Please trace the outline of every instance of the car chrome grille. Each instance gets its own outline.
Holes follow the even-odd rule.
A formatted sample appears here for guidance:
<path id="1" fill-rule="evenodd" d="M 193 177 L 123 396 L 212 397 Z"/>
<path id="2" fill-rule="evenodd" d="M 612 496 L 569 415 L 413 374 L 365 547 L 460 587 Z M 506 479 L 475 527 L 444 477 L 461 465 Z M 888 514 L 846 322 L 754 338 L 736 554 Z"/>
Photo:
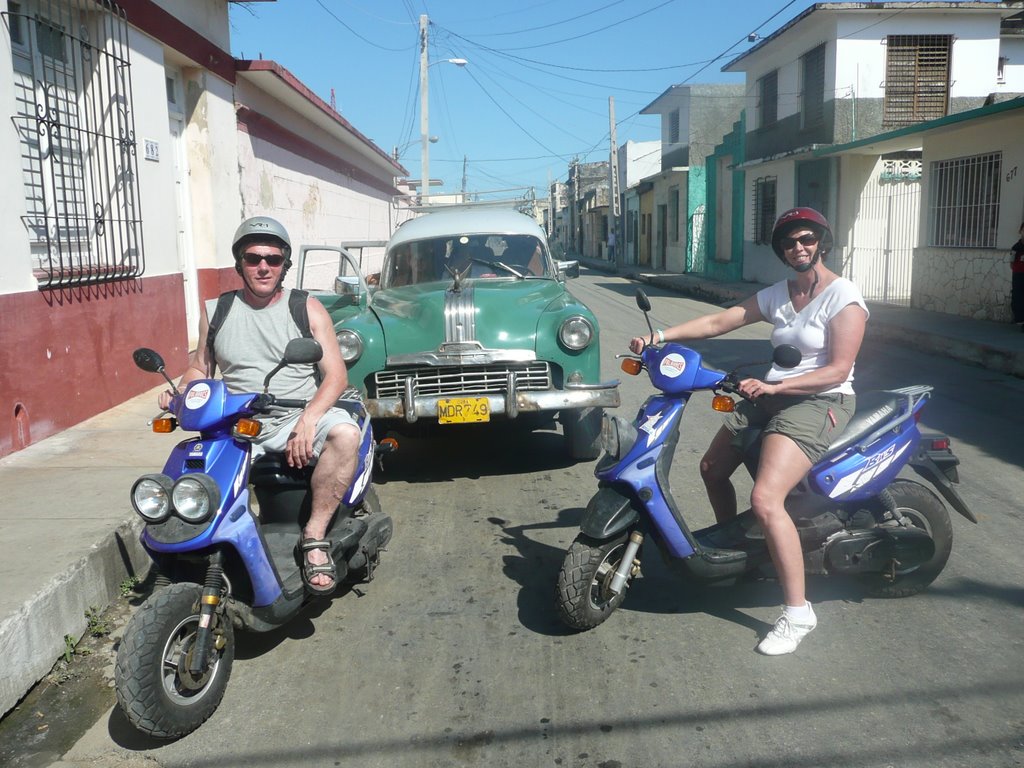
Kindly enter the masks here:
<path id="1" fill-rule="evenodd" d="M 420 367 L 380 371 L 375 374 L 376 398 L 401 398 L 404 392 L 405 380 L 410 377 L 414 378 L 415 393 L 421 396 L 455 396 L 466 394 L 503 393 L 507 388 L 507 376 L 510 371 L 515 372 L 517 391 L 546 390 L 552 387 L 550 367 L 546 362 L 513 365 Z"/>

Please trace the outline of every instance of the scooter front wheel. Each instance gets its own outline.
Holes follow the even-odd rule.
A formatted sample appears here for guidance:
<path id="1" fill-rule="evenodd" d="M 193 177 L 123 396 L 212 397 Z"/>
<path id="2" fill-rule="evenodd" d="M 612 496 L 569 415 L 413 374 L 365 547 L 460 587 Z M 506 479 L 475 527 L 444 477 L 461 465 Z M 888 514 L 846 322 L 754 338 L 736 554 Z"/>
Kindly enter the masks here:
<path id="1" fill-rule="evenodd" d="M 188 670 L 200 619 L 199 608 L 203 587 L 193 583 L 177 583 L 157 592 L 146 601 L 129 623 L 118 650 L 115 672 L 116 695 L 120 708 L 135 728 L 157 738 L 168 739 L 181 737 L 195 730 L 212 715 L 223 697 L 229 678 L 234 655 L 233 627 L 230 621 L 219 621 L 211 652 L 215 654 L 203 672 L 197 675 Z"/>
<path id="2" fill-rule="evenodd" d="M 608 587 L 625 551 L 629 533 L 624 533 L 610 540 L 598 540 L 582 534 L 578 535 L 566 553 L 558 578 L 556 594 L 556 601 L 561 619 L 569 626 L 578 630 L 588 630 L 604 622 L 624 599 L 629 580 L 617 595 L 610 592 Z"/>

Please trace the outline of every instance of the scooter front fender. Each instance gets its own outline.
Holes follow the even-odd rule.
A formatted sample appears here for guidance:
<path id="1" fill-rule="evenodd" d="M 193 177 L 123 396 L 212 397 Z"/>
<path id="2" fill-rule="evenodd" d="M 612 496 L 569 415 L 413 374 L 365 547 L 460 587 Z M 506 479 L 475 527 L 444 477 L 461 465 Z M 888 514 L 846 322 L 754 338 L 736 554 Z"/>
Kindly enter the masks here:
<path id="1" fill-rule="evenodd" d="M 599 540 L 607 540 L 629 529 L 639 518 L 630 498 L 611 486 L 605 486 L 600 488 L 590 500 L 580 525 L 581 532 L 590 537 Z"/>

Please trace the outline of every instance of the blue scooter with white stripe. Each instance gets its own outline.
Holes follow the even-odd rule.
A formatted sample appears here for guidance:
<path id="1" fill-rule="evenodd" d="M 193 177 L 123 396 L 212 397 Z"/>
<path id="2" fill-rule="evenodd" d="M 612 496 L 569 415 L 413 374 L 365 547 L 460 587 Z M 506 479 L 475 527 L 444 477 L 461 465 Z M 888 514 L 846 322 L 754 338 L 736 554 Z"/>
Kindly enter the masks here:
<path id="1" fill-rule="evenodd" d="M 605 418 L 602 435 L 603 453 L 594 469 L 599 488 L 589 502 L 577 536 L 567 552 L 558 577 L 556 600 L 561 619 L 573 629 L 586 630 L 603 623 L 622 603 L 632 580 L 640 574 L 642 546 L 651 539 L 675 572 L 692 582 L 708 584 L 753 575 L 772 575 L 768 546 L 750 509 L 728 521 L 692 531 L 670 491 L 669 474 L 680 433 L 682 415 L 693 393 L 714 392 L 713 409 L 731 411 L 741 376 L 707 367 L 698 352 L 676 343 L 646 346 L 639 356 L 623 356 L 622 370 L 635 376 L 645 369 L 658 393 L 647 399 L 632 422 L 618 416 Z M 885 597 L 911 596 L 927 587 L 944 568 L 952 547 L 952 526 L 943 500 L 974 524 L 978 521 L 952 485 L 959 482 L 958 461 L 945 435 L 923 432 L 917 423 L 933 388 L 914 386 L 859 395 L 855 417 L 785 502 L 798 528 L 808 573 L 849 576 L 860 579 L 869 594 Z M 774 349 L 773 362 L 790 369 L 800 362 L 800 352 L 788 344 Z M 755 435 L 744 454 L 745 464 L 753 476 L 757 466 L 760 441 Z M 914 480 L 898 476 L 906 466 L 931 483 L 940 495 Z M 641 289 L 636 302 L 645 315 L 652 306 Z"/>
<path id="2" fill-rule="evenodd" d="M 161 473 L 143 475 L 132 487 L 132 505 L 146 523 L 140 540 L 154 562 L 158 587 L 131 619 L 118 649 L 114 686 L 121 709 L 134 727 L 157 738 L 178 738 L 198 728 L 216 709 L 225 691 L 235 652 L 234 629 L 266 632 L 291 621 L 312 598 L 303 584 L 297 546 L 310 511 L 312 467 L 290 468 L 282 455 L 266 455 L 251 463 L 252 440 L 261 430 L 260 416 L 282 408 L 304 408 L 306 401 L 277 398 L 268 391 L 271 378 L 286 365 L 311 365 L 321 360 L 322 348 L 314 339 L 290 340 L 281 363 L 266 376 L 263 393 L 230 394 L 221 380 L 199 379 L 178 392 L 157 352 L 137 349 L 133 356 L 140 369 L 162 374 L 174 392 L 167 417 L 154 420 L 153 431 L 170 432 L 179 427 L 199 434 L 175 445 Z M 394 441 L 375 444 L 368 415 L 359 399 L 342 399 L 337 403 L 351 412 L 362 430 L 354 479 L 339 504 L 328 534 L 339 583 L 370 579 L 394 528 L 390 517 L 383 513 L 371 482 L 375 454 L 396 449 Z"/>

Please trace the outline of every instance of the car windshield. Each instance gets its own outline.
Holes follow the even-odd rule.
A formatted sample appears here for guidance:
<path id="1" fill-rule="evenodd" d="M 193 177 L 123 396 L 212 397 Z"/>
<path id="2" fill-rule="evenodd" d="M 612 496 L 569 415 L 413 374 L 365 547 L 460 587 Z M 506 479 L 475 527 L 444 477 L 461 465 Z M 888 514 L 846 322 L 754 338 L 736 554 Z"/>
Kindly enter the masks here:
<path id="1" fill-rule="evenodd" d="M 541 241 L 532 235 L 471 234 L 446 236 L 402 243 L 387 253 L 383 267 L 381 285 L 385 288 L 451 280 L 457 272 L 464 278 L 506 278 L 553 277 L 550 259 Z"/>

